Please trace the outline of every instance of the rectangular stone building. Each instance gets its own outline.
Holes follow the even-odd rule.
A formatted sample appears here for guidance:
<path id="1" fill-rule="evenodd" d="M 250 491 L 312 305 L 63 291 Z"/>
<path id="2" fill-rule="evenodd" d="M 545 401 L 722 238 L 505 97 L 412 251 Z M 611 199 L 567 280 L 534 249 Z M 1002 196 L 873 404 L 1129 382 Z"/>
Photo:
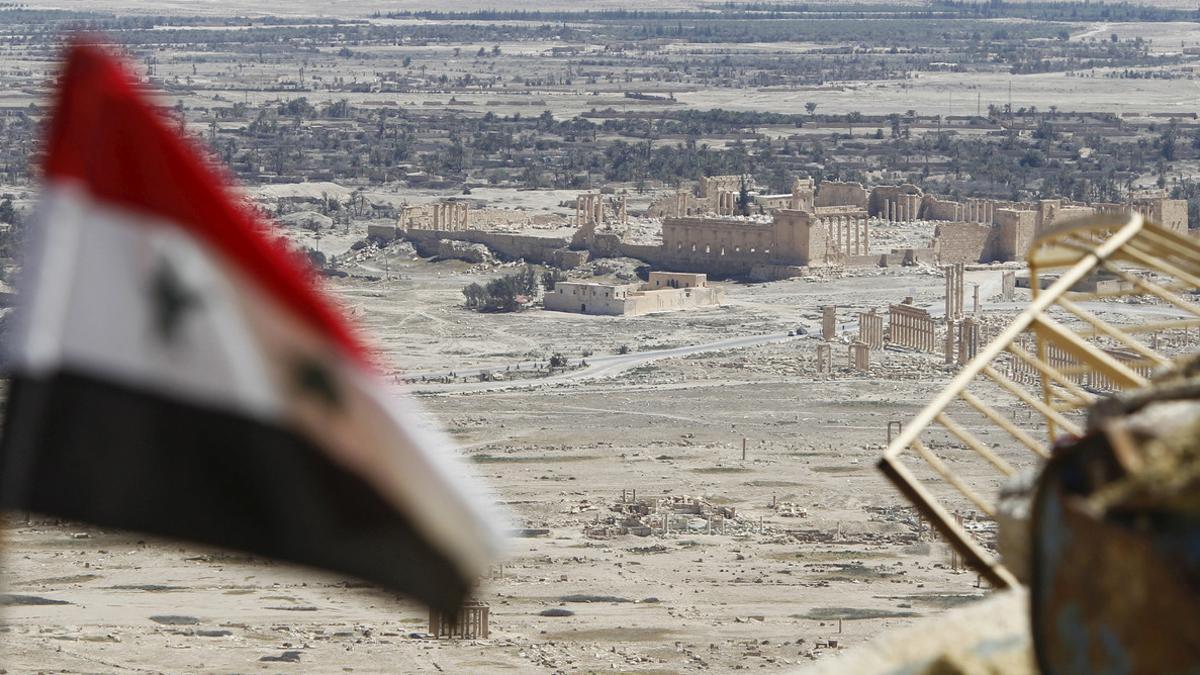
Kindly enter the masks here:
<path id="1" fill-rule="evenodd" d="M 652 272 L 647 284 L 604 284 L 588 282 L 558 282 L 553 291 L 548 292 L 543 299 L 543 307 L 548 310 L 598 315 L 629 316 L 718 305 L 723 302 L 724 290 L 708 286 L 705 274 L 662 272 Z"/>

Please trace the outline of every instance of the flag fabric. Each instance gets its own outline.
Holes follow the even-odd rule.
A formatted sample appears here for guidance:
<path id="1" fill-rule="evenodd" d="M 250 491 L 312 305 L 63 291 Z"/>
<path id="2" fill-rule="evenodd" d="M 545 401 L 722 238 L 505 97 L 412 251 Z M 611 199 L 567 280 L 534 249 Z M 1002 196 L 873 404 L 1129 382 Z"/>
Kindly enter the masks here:
<path id="1" fill-rule="evenodd" d="M 220 176 L 148 99 L 117 59 L 101 48 L 80 43 L 70 48 L 47 133 L 43 196 L 26 265 L 19 319 L 6 353 L 11 382 L 0 459 L 0 505 L 237 549 L 357 576 L 447 610 L 456 608 L 499 548 L 501 530 L 491 502 L 458 464 L 444 435 L 423 428 L 411 401 L 389 398 L 363 347 L 333 305 L 317 290 L 312 273 L 229 192 Z"/>

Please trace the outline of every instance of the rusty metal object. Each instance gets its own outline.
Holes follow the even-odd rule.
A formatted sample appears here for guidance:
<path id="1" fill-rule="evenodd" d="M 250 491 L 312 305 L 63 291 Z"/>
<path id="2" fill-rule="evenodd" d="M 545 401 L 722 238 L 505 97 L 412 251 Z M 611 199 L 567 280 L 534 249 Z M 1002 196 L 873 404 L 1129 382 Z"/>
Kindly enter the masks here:
<path id="1" fill-rule="evenodd" d="M 1104 418 L 1095 432 L 1059 450 L 1043 472 L 1033 510 L 1033 570 L 1030 599 L 1035 652 L 1043 675 L 1071 675 L 1089 673 L 1200 673 L 1200 441 L 1200 401 L 1157 399 L 1130 415 Z M 1188 392 L 1188 387 L 1172 387 L 1173 392 Z"/>

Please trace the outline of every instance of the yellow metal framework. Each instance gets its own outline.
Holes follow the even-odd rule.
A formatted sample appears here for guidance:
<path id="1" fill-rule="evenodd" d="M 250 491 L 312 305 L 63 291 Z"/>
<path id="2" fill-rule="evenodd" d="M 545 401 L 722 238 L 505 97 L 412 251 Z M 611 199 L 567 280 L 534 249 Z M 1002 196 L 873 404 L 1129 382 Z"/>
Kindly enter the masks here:
<path id="1" fill-rule="evenodd" d="M 1157 338 L 1160 333 L 1176 337 L 1200 326 L 1200 306 L 1187 296 L 1200 287 L 1200 245 L 1190 237 L 1147 223 L 1139 213 L 1118 219 L 1096 218 L 1051 229 L 1033 242 L 1028 257 L 1032 302 L 985 348 L 890 443 L 878 467 L 973 568 L 997 587 L 1018 586 L 1018 580 L 949 509 L 960 507 L 994 520 L 997 506 L 982 490 L 1015 474 L 1019 467 L 1046 459 L 1055 440 L 1084 434 L 1086 408 L 1111 392 L 1147 386 L 1151 372 L 1172 367 L 1177 359 L 1163 353 Z M 1005 453 L 979 436 L 995 434 L 1018 451 Z M 973 461 L 984 467 L 970 479 L 955 469 L 966 468 Z M 1119 326 L 1103 318 L 1106 314 L 1121 315 Z"/>

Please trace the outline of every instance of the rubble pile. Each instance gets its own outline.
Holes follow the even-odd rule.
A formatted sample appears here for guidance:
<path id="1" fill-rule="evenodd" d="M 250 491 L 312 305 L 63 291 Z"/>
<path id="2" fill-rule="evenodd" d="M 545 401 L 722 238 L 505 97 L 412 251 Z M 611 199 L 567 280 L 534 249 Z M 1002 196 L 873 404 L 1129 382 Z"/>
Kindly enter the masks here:
<path id="1" fill-rule="evenodd" d="M 673 533 L 702 534 L 744 534 L 760 531 L 762 523 L 738 517 L 735 508 L 715 505 L 703 498 L 684 495 L 655 496 L 641 499 L 624 495 L 621 499 L 609 505 L 607 515 L 600 515 L 584 525 L 584 536 L 595 539 L 607 539 L 619 536 L 632 535 L 636 536 L 669 535 Z M 599 511 L 597 506 L 589 502 L 572 508 L 572 512 Z"/>

